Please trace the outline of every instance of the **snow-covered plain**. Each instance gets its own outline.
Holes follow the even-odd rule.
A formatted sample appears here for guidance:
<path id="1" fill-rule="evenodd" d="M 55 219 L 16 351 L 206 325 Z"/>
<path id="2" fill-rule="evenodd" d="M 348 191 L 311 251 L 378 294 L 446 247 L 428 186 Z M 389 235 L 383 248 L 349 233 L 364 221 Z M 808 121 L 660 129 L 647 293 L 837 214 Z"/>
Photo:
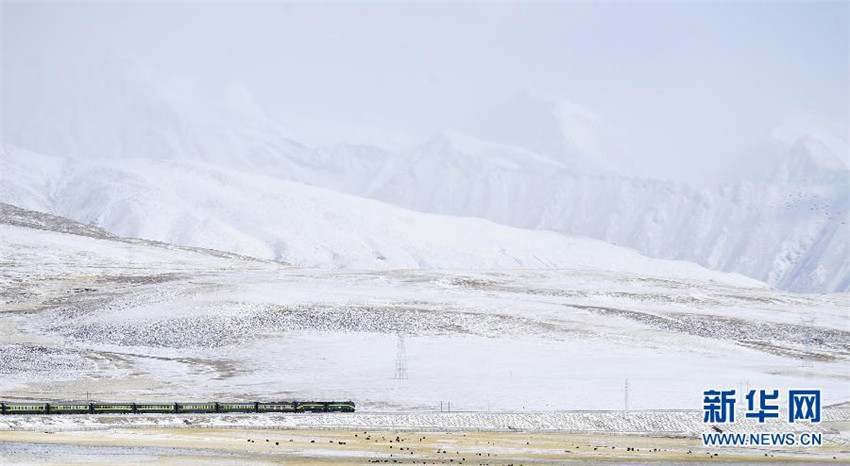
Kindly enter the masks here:
<path id="1" fill-rule="evenodd" d="M 453 410 L 532 411 L 622 408 L 624 380 L 629 379 L 629 404 L 632 409 L 697 409 L 703 389 L 821 387 L 825 405 L 849 400 L 847 294 L 801 295 L 776 291 L 737 276 L 725 276 L 686 264 L 649 260 L 659 276 L 625 259 L 617 270 L 580 265 L 567 269 L 440 270 L 404 269 L 352 271 L 295 268 L 285 264 L 137 240 L 126 240 L 56 217 L 5 207 L 5 223 L 0 224 L 3 306 L 0 316 L 0 395 L 4 397 L 127 399 L 281 399 L 294 398 L 353 399 L 363 411 L 432 411 L 451 402 Z M 398 332 L 405 336 L 408 380 L 394 380 Z"/>
<path id="2" fill-rule="evenodd" d="M 182 428 L 188 425 L 194 428 L 220 428 L 285 429 L 418 431 L 427 432 L 492 430 L 497 431 L 557 431 L 653 434 L 695 436 L 707 430 L 699 411 L 669 410 L 665 411 L 580 411 L 540 413 L 505 412 L 379 413 L 268 414 L 206 415 L 121 415 L 13 416 L 0 417 L 0 430 L 63 431 L 103 430 L 130 427 Z M 850 417 L 850 410 L 839 408 L 825 408 L 822 414 L 822 424 L 798 424 L 795 428 L 796 432 L 813 431 L 825 432 L 829 440 L 845 444 L 850 443 L 845 431 L 841 437 L 830 427 L 838 423 L 847 422 Z M 740 421 L 725 428 L 731 432 L 769 432 L 783 429 L 784 421 L 770 420 L 762 424 L 753 419 L 744 418 L 741 411 Z"/>

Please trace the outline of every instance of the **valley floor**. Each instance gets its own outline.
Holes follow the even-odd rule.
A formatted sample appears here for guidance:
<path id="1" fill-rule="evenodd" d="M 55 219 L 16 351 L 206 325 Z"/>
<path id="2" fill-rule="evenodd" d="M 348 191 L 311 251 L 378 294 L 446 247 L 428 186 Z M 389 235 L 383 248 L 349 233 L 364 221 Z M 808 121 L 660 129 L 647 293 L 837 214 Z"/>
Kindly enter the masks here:
<path id="1" fill-rule="evenodd" d="M 526 432 L 461 431 L 456 432 L 344 430 L 262 430 L 240 429 L 150 428 L 116 429 L 96 431 L 18 432 L 0 431 L 0 460 L 6 464 L 33 463 L 68 464 L 80 463 L 211 464 L 368 464 L 372 463 L 502 465 L 512 464 L 613 463 L 620 464 L 654 462 L 667 464 L 723 462 L 742 463 L 787 461 L 794 462 L 849 462 L 848 444 L 829 444 L 815 450 L 760 448 L 739 449 L 705 448 L 697 438 L 663 435 L 631 435 L 612 433 Z"/>
<path id="2" fill-rule="evenodd" d="M 250 264 L 236 270 L 191 272 L 170 270 L 155 274 L 96 276 L 79 275 L 23 280 L 13 285 L 23 288 L 0 315 L 0 399 L 153 401 L 322 399 L 355 400 L 362 411 L 433 411 L 451 402 L 455 410 L 532 411 L 622 408 L 627 378 L 631 409 L 697 409 L 703 390 L 812 387 L 823 389 L 824 405 L 850 400 L 848 365 L 850 342 L 843 296 L 790 295 L 769 290 L 644 278 L 615 274 L 561 271 L 474 272 L 426 271 L 346 272 L 295 269 L 267 264 Z M 400 334 L 404 336 L 408 380 L 394 380 Z"/>
<path id="3" fill-rule="evenodd" d="M 297 416 L 0 416 L 0 461 L 64 463 L 100 459 L 104 462 L 214 462 L 367 463 L 371 460 L 463 464 L 583 461 L 588 462 L 805 460 L 848 461 L 850 413 L 836 405 L 850 401 L 850 294 L 787 294 L 735 276 L 693 275 L 675 264 L 652 275 L 582 268 L 557 270 L 392 270 L 360 271 L 305 269 L 206 250 L 110 236 L 99 230 L 35 216 L 0 226 L 0 396 L 1 400 L 196 401 L 354 400 L 358 413 Z M 739 408 L 749 388 L 777 389 L 814 388 L 822 390 L 824 423 L 808 427 L 824 433 L 824 447 L 792 450 L 707 450 L 699 446 L 699 433 L 709 430 L 700 417 L 703 390 L 736 389 Z M 741 421 L 730 429 L 764 431 L 764 427 Z M 774 431 L 806 429 L 807 424 L 781 424 Z M 407 367 L 407 379 L 394 379 L 399 363 Z"/>

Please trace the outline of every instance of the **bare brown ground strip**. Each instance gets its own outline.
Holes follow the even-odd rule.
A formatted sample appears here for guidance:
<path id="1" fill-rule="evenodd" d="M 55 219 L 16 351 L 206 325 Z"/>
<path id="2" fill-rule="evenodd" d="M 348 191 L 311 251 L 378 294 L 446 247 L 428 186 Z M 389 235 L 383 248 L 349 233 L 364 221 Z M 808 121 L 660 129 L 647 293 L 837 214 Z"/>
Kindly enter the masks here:
<path id="1" fill-rule="evenodd" d="M 174 428 L 134 428 L 91 431 L 38 432 L 0 431 L 0 443 L 37 445 L 49 451 L 51 446 L 81 446 L 80 455 L 91 455 L 91 461 L 97 462 L 97 447 L 128 447 L 126 461 L 152 460 L 153 464 L 230 463 L 281 464 L 461 464 L 465 465 L 556 464 L 567 462 L 648 462 L 669 463 L 692 462 L 770 462 L 772 461 L 850 463 L 850 445 L 829 445 L 811 449 L 727 448 L 703 448 L 698 438 L 643 436 L 639 435 L 538 432 L 410 432 L 331 430 L 267 430 Z M 63 465 L 61 457 L 47 456 L 18 459 Z"/>

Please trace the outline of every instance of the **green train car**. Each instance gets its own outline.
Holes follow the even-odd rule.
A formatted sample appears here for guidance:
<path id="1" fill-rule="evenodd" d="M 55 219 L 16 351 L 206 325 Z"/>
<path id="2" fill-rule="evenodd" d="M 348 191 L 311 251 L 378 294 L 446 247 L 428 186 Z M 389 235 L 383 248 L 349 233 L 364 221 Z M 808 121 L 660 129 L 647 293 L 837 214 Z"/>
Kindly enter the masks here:
<path id="1" fill-rule="evenodd" d="M 128 414 L 151 413 L 229 413 L 320 412 L 355 412 L 355 403 L 351 401 L 333 401 L 327 402 L 317 401 L 293 402 L 247 402 L 225 403 L 214 402 L 198 403 L 99 403 L 77 402 L 35 403 L 10 403 L 0 402 L 0 415 L 51 414 Z"/>
<path id="2" fill-rule="evenodd" d="M 0 411 L 3 414 L 41 414 L 50 413 L 49 404 L 40 404 L 18 403 L 2 403 L 0 406 Z"/>
<path id="3" fill-rule="evenodd" d="M 92 409 L 93 414 L 108 413 L 134 413 L 134 407 L 132 403 L 128 404 L 112 403 L 91 403 Z"/>
<path id="4" fill-rule="evenodd" d="M 355 412 L 355 404 L 351 401 L 346 401 L 344 402 L 293 402 L 296 411 L 303 412 Z"/>
<path id="5" fill-rule="evenodd" d="M 256 412 L 258 411 L 257 407 L 258 403 L 256 401 L 251 403 L 222 403 L 218 404 L 218 410 L 214 412 L 230 413 L 231 412 Z"/>
<path id="6" fill-rule="evenodd" d="M 151 404 L 135 403 L 135 413 L 174 413 L 174 404 L 164 403 L 166 404 L 159 403 Z"/>
<path id="7" fill-rule="evenodd" d="M 91 413 L 91 407 L 90 403 L 77 403 L 72 402 L 68 403 L 57 403 L 47 404 L 50 413 L 63 414 L 80 414 Z"/>

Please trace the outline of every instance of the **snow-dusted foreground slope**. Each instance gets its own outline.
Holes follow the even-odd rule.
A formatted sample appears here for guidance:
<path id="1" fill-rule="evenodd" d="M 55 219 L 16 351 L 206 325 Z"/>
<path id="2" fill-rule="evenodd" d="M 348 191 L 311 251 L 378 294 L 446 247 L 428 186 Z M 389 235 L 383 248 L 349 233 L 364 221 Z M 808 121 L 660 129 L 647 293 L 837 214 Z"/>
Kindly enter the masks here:
<path id="1" fill-rule="evenodd" d="M 77 161 L 45 156 L 5 146 L 0 164 L 5 178 L 0 190 L 0 200 L 24 207 L 68 217 L 86 223 L 92 223 L 119 235 L 222 250 L 301 266 L 364 269 L 413 268 L 515 269 L 520 268 L 573 268 L 620 271 L 648 275 L 690 277 L 753 286 L 763 285 L 746 277 L 714 272 L 689 263 L 649 259 L 629 250 L 593 240 L 544 231 L 521 230 L 484 220 L 425 214 L 298 183 L 187 162 L 138 160 L 128 161 Z"/>
<path id="2" fill-rule="evenodd" d="M 363 272 L 305 269 L 194 250 L 171 249 L 165 245 L 51 231 L 50 224 L 61 220 L 15 210 L 16 225 L 0 224 L 3 300 L 0 322 L 0 397 L 17 397 L 123 399 L 234 399 L 339 398 L 355 400 L 363 410 L 430 410 L 451 400 L 453 409 L 500 410 L 618 409 L 622 406 L 624 381 L 628 378 L 630 408 L 697 408 L 702 390 L 715 387 L 822 388 L 825 405 L 850 399 L 847 369 L 850 340 L 846 311 L 848 295 L 800 296 L 685 275 L 663 277 L 597 270 L 525 270 L 490 272 L 399 270 Z M 409 380 L 394 380 L 398 332 L 405 334 Z M 27 214 L 40 229 L 19 226 Z M 85 231 L 85 226 L 64 225 L 53 229 Z"/>

